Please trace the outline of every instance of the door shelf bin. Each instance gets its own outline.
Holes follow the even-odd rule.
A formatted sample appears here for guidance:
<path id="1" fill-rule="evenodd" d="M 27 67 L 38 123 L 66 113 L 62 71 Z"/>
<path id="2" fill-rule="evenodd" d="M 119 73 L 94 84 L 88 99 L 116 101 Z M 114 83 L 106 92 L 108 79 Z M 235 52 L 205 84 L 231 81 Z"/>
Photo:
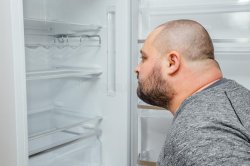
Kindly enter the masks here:
<path id="1" fill-rule="evenodd" d="M 101 160 L 101 144 L 99 140 L 98 140 L 96 136 L 92 136 L 87 138 L 78 140 L 66 145 L 40 154 L 30 157 L 29 164 L 29 166 L 56 166 L 54 165 L 63 166 L 94 166 L 100 166 Z"/>
<path id="2" fill-rule="evenodd" d="M 101 120 L 101 117 L 85 117 L 74 114 L 67 111 L 61 108 L 55 108 L 53 109 L 49 109 L 43 112 L 33 113 L 28 116 L 29 122 L 28 120 L 29 148 L 29 155 L 33 155 L 44 151 L 61 145 L 81 138 L 85 138 L 94 135 L 99 135 L 100 131 L 98 130 L 98 126 Z"/>

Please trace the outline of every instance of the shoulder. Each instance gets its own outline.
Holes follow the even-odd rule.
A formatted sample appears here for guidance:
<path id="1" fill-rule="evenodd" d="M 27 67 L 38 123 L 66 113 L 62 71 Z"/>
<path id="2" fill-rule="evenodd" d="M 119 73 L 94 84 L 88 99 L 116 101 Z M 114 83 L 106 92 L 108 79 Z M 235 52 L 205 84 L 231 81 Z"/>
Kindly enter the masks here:
<path id="1" fill-rule="evenodd" d="M 179 109 L 179 113 L 174 117 L 173 126 L 176 130 L 184 130 L 185 132 L 196 131 L 203 131 L 216 132 L 222 132 L 225 128 L 230 130 L 231 132 L 235 131 L 239 131 L 241 132 L 250 139 L 250 91 L 243 87 L 237 83 L 231 80 L 226 80 L 226 81 L 218 85 L 203 91 L 192 96 L 183 103 Z"/>
<path id="2" fill-rule="evenodd" d="M 191 96 L 184 101 L 181 105 L 179 109 L 178 109 L 175 117 L 174 120 L 178 118 L 192 118 L 190 119 L 204 118 L 213 116 L 217 117 L 218 116 L 232 115 L 230 114 L 233 113 L 227 110 L 233 110 L 232 102 L 237 103 L 239 103 L 250 109 L 250 91 L 236 82 L 232 80 L 227 79 L 223 79 L 213 85 L 212 85 L 206 89 Z"/>
<path id="3" fill-rule="evenodd" d="M 165 155 L 168 160 L 180 165 L 184 163 L 190 165 L 194 164 L 199 165 L 223 165 L 235 162 L 234 164 L 250 161 L 249 151 L 250 151 L 250 133 L 241 123 L 230 100 L 231 100 L 228 94 L 233 93 L 241 93 L 236 91 L 241 90 L 249 94 L 248 90 L 234 82 L 230 81 L 223 85 L 217 86 L 195 95 L 185 101 L 181 107 L 178 114 L 175 118 L 173 122 L 172 128 L 165 145 Z M 249 104 L 247 108 L 250 108 Z"/>

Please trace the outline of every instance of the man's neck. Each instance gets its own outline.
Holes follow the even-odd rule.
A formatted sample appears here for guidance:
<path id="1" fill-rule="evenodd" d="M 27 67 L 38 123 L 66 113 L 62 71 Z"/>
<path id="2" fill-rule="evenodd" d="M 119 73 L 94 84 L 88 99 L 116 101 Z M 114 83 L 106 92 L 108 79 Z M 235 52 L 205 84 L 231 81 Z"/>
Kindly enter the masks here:
<path id="1" fill-rule="evenodd" d="M 190 96 L 196 93 L 201 91 L 219 80 L 222 78 L 222 74 L 220 70 L 217 68 L 211 68 L 211 69 L 199 75 L 194 74 L 190 74 L 190 77 L 185 77 L 185 79 L 181 80 L 183 81 L 179 80 L 179 84 L 175 84 L 176 86 L 176 95 L 173 99 L 170 104 L 170 109 L 172 114 L 175 115 L 175 113 L 180 106 L 183 101 Z"/>

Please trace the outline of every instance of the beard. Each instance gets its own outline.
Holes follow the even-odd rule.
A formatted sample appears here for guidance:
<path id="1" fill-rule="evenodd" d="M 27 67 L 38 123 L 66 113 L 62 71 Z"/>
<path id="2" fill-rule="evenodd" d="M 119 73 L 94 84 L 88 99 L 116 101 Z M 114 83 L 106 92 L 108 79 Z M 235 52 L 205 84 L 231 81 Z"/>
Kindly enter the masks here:
<path id="1" fill-rule="evenodd" d="M 148 78 L 142 81 L 138 81 L 137 94 L 140 99 L 147 103 L 151 105 L 156 105 L 154 106 L 162 107 L 166 109 L 169 109 L 169 104 L 174 95 L 174 91 L 172 87 L 172 86 L 169 85 L 168 82 L 161 77 L 161 72 L 159 68 L 154 67 L 152 71 L 152 72 Z"/>

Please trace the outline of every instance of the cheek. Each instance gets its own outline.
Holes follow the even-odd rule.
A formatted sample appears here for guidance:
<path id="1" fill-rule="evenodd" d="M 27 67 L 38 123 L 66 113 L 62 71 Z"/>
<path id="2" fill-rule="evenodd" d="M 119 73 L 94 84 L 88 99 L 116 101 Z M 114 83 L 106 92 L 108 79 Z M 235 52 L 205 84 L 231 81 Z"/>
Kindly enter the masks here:
<path id="1" fill-rule="evenodd" d="M 163 80 L 167 80 L 167 75 L 164 69 L 162 67 L 159 71 L 159 75 L 162 79 Z"/>
<path id="2" fill-rule="evenodd" d="M 159 75 L 163 80 L 167 80 L 168 77 L 166 65 L 165 67 L 163 64 L 159 64 L 159 67 L 160 65 L 158 72 L 159 70 Z"/>
<path id="3" fill-rule="evenodd" d="M 146 80 L 150 78 L 148 77 L 152 77 L 153 69 L 154 71 L 156 67 L 157 69 L 160 65 L 160 62 L 153 59 L 148 59 L 147 61 L 142 64 L 141 63 L 139 74 L 139 79 L 143 81 L 147 81 Z"/>
<path id="4" fill-rule="evenodd" d="M 150 66 L 146 65 L 142 65 L 144 66 L 141 66 L 139 73 L 139 78 L 140 80 L 144 80 L 148 78 L 150 74 L 150 70 L 151 70 Z"/>

